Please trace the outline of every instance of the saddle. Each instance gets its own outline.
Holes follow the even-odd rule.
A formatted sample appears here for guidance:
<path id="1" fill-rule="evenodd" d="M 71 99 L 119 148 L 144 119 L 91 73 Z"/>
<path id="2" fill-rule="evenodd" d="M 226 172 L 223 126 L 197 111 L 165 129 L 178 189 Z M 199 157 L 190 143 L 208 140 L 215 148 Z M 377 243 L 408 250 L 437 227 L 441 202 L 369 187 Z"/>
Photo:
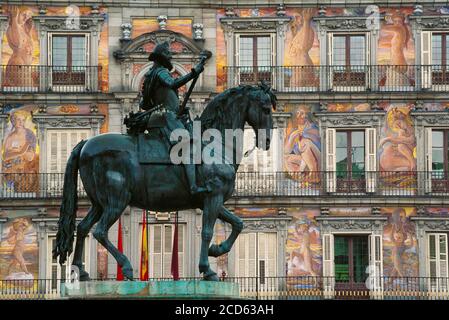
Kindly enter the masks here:
<path id="1" fill-rule="evenodd" d="M 147 132 L 139 133 L 137 136 L 137 148 L 138 160 L 140 164 L 171 164 L 170 154 L 170 150 L 171 146 L 162 128 L 155 128 Z"/>

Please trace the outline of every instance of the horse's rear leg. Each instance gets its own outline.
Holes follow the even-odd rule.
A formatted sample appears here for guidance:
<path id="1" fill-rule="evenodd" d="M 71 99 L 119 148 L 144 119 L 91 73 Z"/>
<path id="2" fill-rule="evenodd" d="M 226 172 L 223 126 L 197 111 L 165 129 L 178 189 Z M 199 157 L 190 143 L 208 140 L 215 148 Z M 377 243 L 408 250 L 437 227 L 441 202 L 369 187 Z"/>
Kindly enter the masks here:
<path id="1" fill-rule="evenodd" d="M 125 255 L 120 252 L 110 241 L 108 238 L 108 231 L 113 224 L 118 220 L 126 207 L 127 206 L 113 207 L 105 207 L 102 215 L 100 220 L 97 225 L 93 234 L 97 241 L 101 243 L 116 260 L 119 265 L 122 269 L 124 277 L 125 277 L 129 280 L 133 280 L 133 270 L 131 264 Z"/>
<path id="2" fill-rule="evenodd" d="M 243 229 L 243 223 L 242 219 L 237 216 L 232 212 L 223 206 L 218 216 L 219 219 L 232 225 L 232 229 L 231 234 L 226 240 L 219 244 L 215 244 L 211 245 L 208 252 L 209 256 L 217 257 L 229 252 L 231 249 L 238 236 Z"/>
<path id="3" fill-rule="evenodd" d="M 210 267 L 208 256 L 208 252 L 210 244 L 213 234 L 213 229 L 217 218 L 223 204 L 223 199 L 222 195 L 213 195 L 215 196 L 206 197 L 204 201 L 204 205 L 202 219 L 202 231 L 201 235 L 202 241 L 201 246 L 199 268 L 200 273 L 203 273 L 204 280 L 215 281 L 220 281 L 217 275 Z"/>
<path id="4" fill-rule="evenodd" d="M 85 270 L 83 264 L 83 259 L 84 241 L 90 230 L 95 223 L 100 219 L 102 211 L 98 205 L 93 205 L 84 219 L 78 224 L 77 229 L 77 236 L 74 257 L 72 264 L 78 267 L 80 273 L 79 276 L 81 281 L 85 281 L 90 280 L 89 275 Z"/>

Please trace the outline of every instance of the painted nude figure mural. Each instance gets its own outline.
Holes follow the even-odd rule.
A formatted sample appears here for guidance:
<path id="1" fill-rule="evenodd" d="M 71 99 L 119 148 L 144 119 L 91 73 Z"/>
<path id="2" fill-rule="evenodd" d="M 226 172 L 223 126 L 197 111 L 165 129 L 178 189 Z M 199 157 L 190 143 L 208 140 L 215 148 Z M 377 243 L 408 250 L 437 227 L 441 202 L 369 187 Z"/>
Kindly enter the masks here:
<path id="1" fill-rule="evenodd" d="M 12 258 L 10 263 L 8 267 L 7 274 L 11 275 L 13 271 L 23 272 L 26 274 L 30 274 L 27 268 L 25 260 L 23 256 L 25 247 L 24 239 L 25 241 L 25 232 L 29 226 L 27 219 L 21 219 L 19 218 L 14 221 L 10 230 L 8 238 L 9 243 L 14 245 L 12 252 Z"/>
<path id="2" fill-rule="evenodd" d="M 308 183 L 309 182 L 316 182 L 319 177 L 316 172 L 320 170 L 320 154 L 321 147 L 319 129 L 316 123 L 314 123 L 311 117 L 311 113 L 306 107 L 300 107 L 296 114 L 296 116 L 292 123 L 292 128 L 287 131 L 284 148 L 285 156 L 285 167 L 288 172 L 299 172 L 306 173 Z"/>
<path id="3" fill-rule="evenodd" d="M 10 174 L 5 176 L 7 185 L 3 187 L 14 189 L 15 192 L 24 192 L 37 191 L 37 186 L 38 180 L 33 177 L 20 175 L 20 173 L 38 173 L 37 141 L 35 133 L 25 125 L 30 125 L 31 121 L 31 114 L 26 110 L 11 111 L 10 120 L 11 128 L 4 141 L 2 152 L 3 173 Z"/>
<path id="4" fill-rule="evenodd" d="M 291 65 L 294 66 L 290 80 L 290 87 L 298 87 L 313 86 L 317 84 L 317 79 L 313 70 L 311 67 L 300 68 L 297 66 L 313 66 L 313 62 L 308 52 L 313 48 L 315 33 L 312 27 L 312 20 L 315 10 L 312 8 L 303 9 L 300 16 L 296 16 L 295 20 L 291 24 L 290 30 L 292 37 L 286 52 Z"/>
<path id="5" fill-rule="evenodd" d="M 4 77 L 3 78 L 6 86 L 32 86 L 32 75 L 29 69 L 25 71 L 18 66 L 23 66 L 32 65 L 33 55 L 33 47 L 32 30 L 33 26 L 32 17 L 32 11 L 29 9 L 23 9 L 17 6 L 11 6 L 9 9 L 9 24 L 6 33 L 6 37 L 9 47 L 12 49 L 12 53 L 9 59 Z"/>
<path id="6" fill-rule="evenodd" d="M 405 107 L 397 107 L 393 106 L 388 112 L 386 118 L 386 122 L 382 138 L 379 143 L 380 155 L 380 167 L 381 171 L 412 171 L 416 170 L 416 159 L 414 153 L 415 147 L 416 145 L 414 133 L 413 123 L 409 115 L 410 109 Z"/>
<path id="7" fill-rule="evenodd" d="M 416 276 L 417 263 L 416 252 L 416 245 L 417 243 L 414 226 L 410 222 L 405 209 L 403 208 L 395 208 L 390 215 L 388 219 L 388 223 L 384 229 L 384 246 L 386 250 L 386 259 L 384 263 L 385 275 L 389 277 L 405 277 Z"/>
<path id="8" fill-rule="evenodd" d="M 394 14 L 385 16 L 386 23 L 382 27 L 381 31 L 387 35 L 392 36 L 390 44 L 390 62 L 387 68 L 386 73 L 385 86 L 399 86 L 410 85 L 410 80 L 407 74 L 408 66 L 404 52 L 407 48 L 407 44 L 410 38 L 410 33 L 404 17 L 401 13 L 395 12 Z"/>
<path id="9" fill-rule="evenodd" d="M 287 276 L 319 276 L 321 272 L 321 249 L 320 236 L 317 223 L 314 218 L 318 213 L 313 210 L 302 210 L 293 213 L 294 219 L 288 230 L 287 253 Z"/>

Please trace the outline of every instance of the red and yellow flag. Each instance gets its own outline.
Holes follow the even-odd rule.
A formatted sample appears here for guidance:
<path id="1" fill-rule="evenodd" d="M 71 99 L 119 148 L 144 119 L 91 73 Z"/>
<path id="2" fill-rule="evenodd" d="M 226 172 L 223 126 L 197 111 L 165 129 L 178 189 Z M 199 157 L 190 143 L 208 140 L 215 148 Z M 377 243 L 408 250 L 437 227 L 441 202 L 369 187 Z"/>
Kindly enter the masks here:
<path id="1" fill-rule="evenodd" d="M 117 248 L 120 253 L 123 253 L 123 249 L 122 230 L 121 217 L 119 218 L 118 233 L 118 243 Z M 122 269 L 118 263 L 117 265 L 117 275 L 116 280 L 118 281 L 122 281 L 124 280 L 124 276 L 122 270 Z"/>
<path id="2" fill-rule="evenodd" d="M 149 277 L 148 258 L 148 237 L 147 214 L 146 210 L 143 210 L 142 217 L 142 229 L 141 244 L 140 275 L 140 280 L 143 281 L 148 281 Z"/>

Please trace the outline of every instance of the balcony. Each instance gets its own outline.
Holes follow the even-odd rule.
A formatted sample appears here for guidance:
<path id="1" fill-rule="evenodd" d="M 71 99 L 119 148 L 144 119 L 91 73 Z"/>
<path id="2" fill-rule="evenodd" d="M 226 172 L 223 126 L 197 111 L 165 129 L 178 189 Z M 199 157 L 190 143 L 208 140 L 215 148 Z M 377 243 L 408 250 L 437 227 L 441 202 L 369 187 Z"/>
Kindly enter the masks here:
<path id="1" fill-rule="evenodd" d="M 343 199 L 348 197 L 355 198 L 380 197 L 403 198 L 423 197 L 444 199 L 449 197 L 449 172 L 402 171 L 347 172 L 316 171 L 318 172 L 238 172 L 233 197 L 339 197 Z M 34 174 L 8 173 L 0 173 L 0 200 L 23 199 L 58 199 L 62 197 L 64 173 L 38 173 Z M 87 198 L 82 183 L 78 180 L 78 193 L 81 198 Z"/>
<path id="2" fill-rule="evenodd" d="M 276 91 L 283 93 L 300 93 L 307 92 L 311 93 L 328 92 L 416 92 L 426 91 L 439 92 L 446 92 L 449 88 L 449 66 L 443 65 L 406 65 L 402 66 L 382 65 L 355 65 L 351 66 L 302 66 L 232 67 L 224 67 L 227 78 L 227 88 L 243 84 L 257 84 L 261 81 L 269 82 Z"/>
<path id="3" fill-rule="evenodd" d="M 100 92 L 101 88 L 101 84 L 102 66 L 58 66 L 26 65 L 22 66 L 16 65 L 0 65 L 0 92 L 3 93 L 68 93 L 89 93 Z"/>
<path id="4" fill-rule="evenodd" d="M 342 283 L 334 277 L 313 276 L 260 277 L 223 277 L 219 281 L 238 283 L 241 298 L 257 300 L 311 300 L 338 299 L 353 300 L 357 299 L 370 300 L 449 300 L 449 278 L 445 277 L 371 277 L 369 289 L 364 283 L 353 285 L 346 283 Z M 15 300 L 19 299 L 44 300 L 61 299 L 61 285 L 67 280 L 63 279 L 37 279 L 33 280 L 0 280 L 0 300 Z M 173 278 L 154 278 L 149 281 L 173 281 Z M 201 278 L 182 278 L 179 280 L 201 280 Z M 92 281 L 105 281 L 105 279 Z"/>

